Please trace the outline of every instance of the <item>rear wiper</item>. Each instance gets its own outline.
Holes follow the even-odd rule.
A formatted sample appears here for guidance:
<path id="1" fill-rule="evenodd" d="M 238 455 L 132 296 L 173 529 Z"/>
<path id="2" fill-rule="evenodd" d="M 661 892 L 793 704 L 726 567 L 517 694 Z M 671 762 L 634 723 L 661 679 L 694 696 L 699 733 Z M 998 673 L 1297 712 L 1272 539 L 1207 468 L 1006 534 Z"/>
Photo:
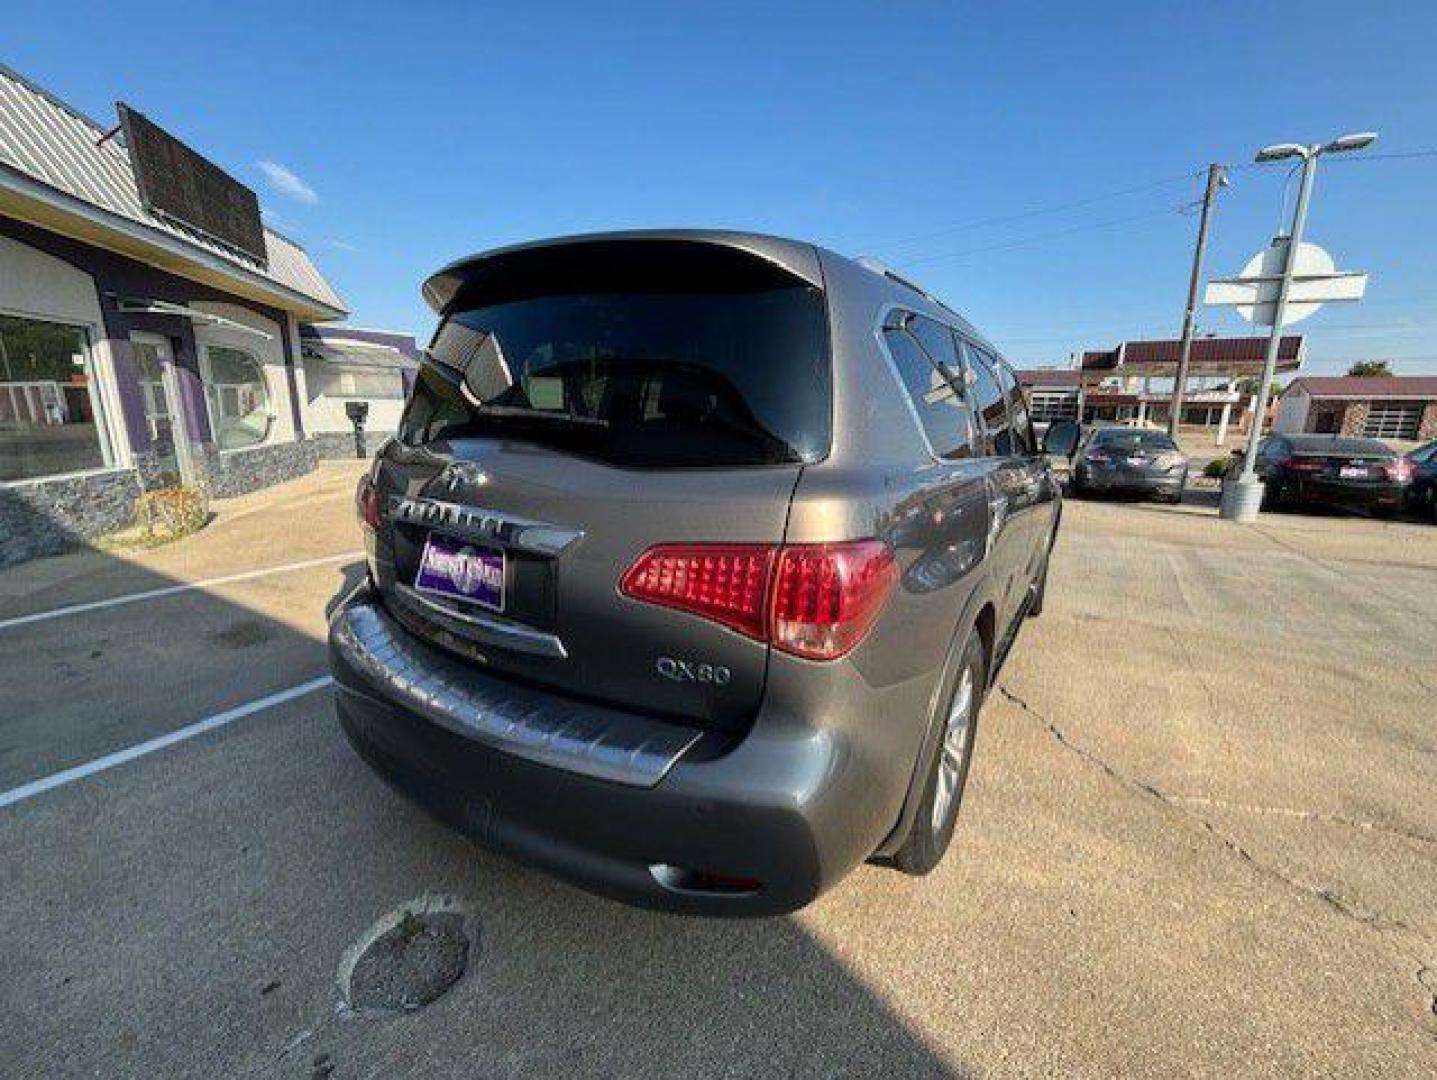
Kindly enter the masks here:
<path id="1" fill-rule="evenodd" d="M 595 429 L 607 429 L 610 425 L 607 419 L 582 415 L 569 411 L 544 410 L 527 406 L 484 404 L 470 404 L 475 414 L 502 419 L 533 419 Z"/>

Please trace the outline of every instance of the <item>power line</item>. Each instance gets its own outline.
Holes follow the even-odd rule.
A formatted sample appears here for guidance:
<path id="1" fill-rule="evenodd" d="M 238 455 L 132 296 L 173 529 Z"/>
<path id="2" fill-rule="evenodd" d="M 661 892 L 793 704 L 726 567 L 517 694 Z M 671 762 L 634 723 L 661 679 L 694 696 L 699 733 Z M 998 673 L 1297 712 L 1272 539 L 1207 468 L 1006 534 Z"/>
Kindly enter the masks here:
<path id="1" fill-rule="evenodd" d="M 1437 157 L 1437 148 L 1420 148 L 1415 150 L 1384 153 L 1366 153 L 1345 155 L 1324 156 L 1324 164 L 1353 164 L 1365 162 L 1420 159 Z M 1226 167 L 1234 170 L 1257 169 L 1270 169 L 1274 167 L 1287 165 L 1284 160 L 1265 162 L 1245 162 Z"/>
<path id="2" fill-rule="evenodd" d="M 921 241 L 929 240 L 976 228 L 1031 218 L 1083 207 L 1112 199 L 1145 192 L 1196 178 L 1201 175 L 1203 170 L 1198 170 L 1071 201 L 1030 208 L 1020 211 L 972 220 L 901 238 L 857 245 L 869 249 L 880 251 Z"/>
<path id="3" fill-rule="evenodd" d="M 898 265 L 904 268 L 952 258 L 958 258 L 1024 246 L 1055 238 L 1093 230 L 1115 227 L 1160 216 L 1167 216 L 1176 212 L 1174 208 L 1166 207 L 1159 210 L 1126 217 L 1090 223 L 1051 231 L 1009 241 L 957 251 L 924 255 L 906 259 Z"/>

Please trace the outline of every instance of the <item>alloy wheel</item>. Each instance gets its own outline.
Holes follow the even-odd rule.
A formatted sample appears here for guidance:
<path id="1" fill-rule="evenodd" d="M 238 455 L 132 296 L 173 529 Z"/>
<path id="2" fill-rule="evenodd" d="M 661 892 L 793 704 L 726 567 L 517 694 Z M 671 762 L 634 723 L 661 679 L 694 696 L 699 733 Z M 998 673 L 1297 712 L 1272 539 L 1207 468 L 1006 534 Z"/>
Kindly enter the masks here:
<path id="1" fill-rule="evenodd" d="M 969 750 L 974 700 L 974 678 L 971 666 L 965 666 L 951 704 L 941 747 L 936 791 L 933 802 L 932 825 L 935 832 L 942 830 L 955 802 Z"/>

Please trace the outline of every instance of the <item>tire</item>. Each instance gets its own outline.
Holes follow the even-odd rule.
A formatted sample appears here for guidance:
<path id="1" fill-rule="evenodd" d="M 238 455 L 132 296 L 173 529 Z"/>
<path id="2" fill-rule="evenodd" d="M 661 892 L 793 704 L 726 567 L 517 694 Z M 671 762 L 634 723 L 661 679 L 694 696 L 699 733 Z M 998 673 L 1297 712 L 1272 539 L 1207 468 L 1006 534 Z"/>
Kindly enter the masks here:
<path id="1" fill-rule="evenodd" d="M 951 842 L 971 763 L 978 718 L 984 696 L 987 661 L 982 641 L 975 626 L 965 644 L 953 690 L 945 710 L 945 725 L 915 817 L 902 846 L 893 856 L 892 863 L 898 869 L 914 877 L 928 874 L 941 861 Z M 963 733 L 956 763 L 950 741 L 949 724 L 958 717 L 955 708 L 963 709 Z"/>

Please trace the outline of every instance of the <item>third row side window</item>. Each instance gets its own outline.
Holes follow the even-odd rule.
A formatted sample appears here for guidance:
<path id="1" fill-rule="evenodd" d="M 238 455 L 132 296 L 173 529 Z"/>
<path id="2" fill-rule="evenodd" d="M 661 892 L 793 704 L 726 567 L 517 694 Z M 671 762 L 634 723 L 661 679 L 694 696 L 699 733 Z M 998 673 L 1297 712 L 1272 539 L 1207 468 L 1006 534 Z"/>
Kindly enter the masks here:
<path id="1" fill-rule="evenodd" d="M 971 413 L 956 388 L 960 385 L 961 371 L 954 342 L 947 329 L 934 321 L 910 315 L 902 326 L 890 326 L 885 331 L 886 342 L 899 374 L 935 454 L 946 459 L 958 459 L 973 456 L 975 443 Z"/>
<path id="2" fill-rule="evenodd" d="M 1009 456 L 1017 452 L 1014 440 L 1005 396 L 994 372 L 978 349 L 964 342 L 973 378 L 970 387 L 974 408 L 980 417 L 989 441 L 989 453 L 1001 456 Z"/>

